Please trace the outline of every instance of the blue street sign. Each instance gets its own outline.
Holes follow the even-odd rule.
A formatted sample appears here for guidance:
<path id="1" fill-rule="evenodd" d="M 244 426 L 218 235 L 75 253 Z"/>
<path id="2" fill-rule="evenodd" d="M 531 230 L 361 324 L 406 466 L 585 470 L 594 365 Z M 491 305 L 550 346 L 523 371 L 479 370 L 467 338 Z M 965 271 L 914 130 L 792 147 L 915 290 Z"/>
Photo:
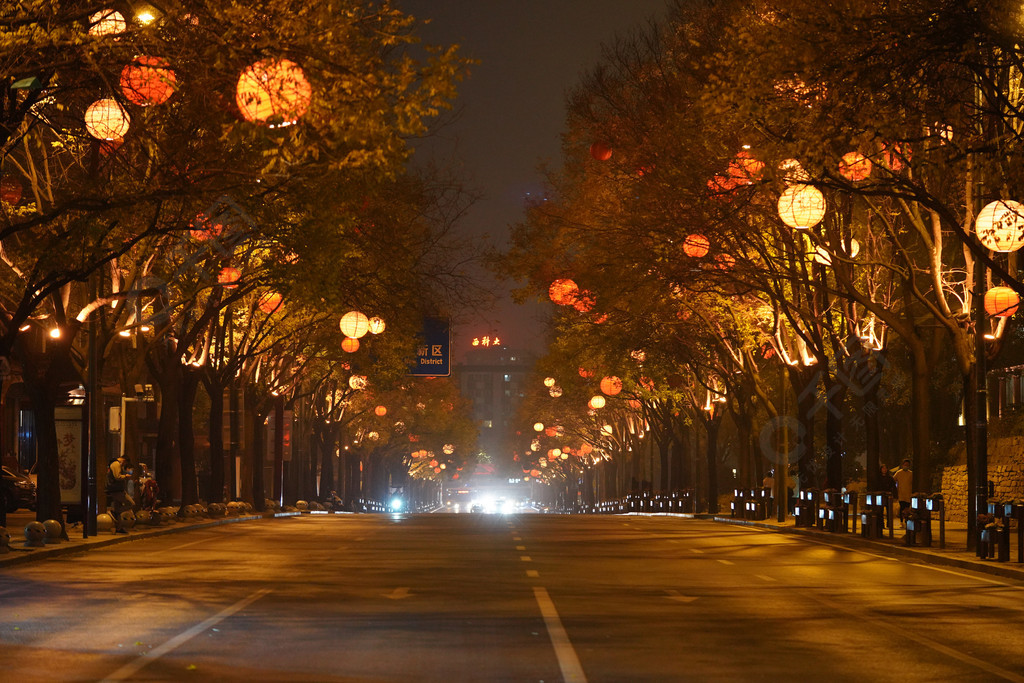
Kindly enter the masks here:
<path id="1" fill-rule="evenodd" d="M 424 327 L 414 364 L 410 370 L 410 374 L 416 376 L 445 377 L 450 376 L 450 353 L 451 349 L 450 334 L 450 321 L 445 318 L 427 318 L 424 322 Z"/>

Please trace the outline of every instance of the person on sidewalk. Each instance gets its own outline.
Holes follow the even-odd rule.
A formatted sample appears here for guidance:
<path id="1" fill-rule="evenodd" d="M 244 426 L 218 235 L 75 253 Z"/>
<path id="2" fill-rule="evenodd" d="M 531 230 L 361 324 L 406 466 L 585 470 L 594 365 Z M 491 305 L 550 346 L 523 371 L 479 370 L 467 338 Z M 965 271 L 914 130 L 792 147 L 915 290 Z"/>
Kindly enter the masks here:
<path id="1" fill-rule="evenodd" d="M 121 517 L 121 513 L 134 508 L 134 502 L 127 492 L 127 484 L 131 477 L 127 456 L 121 454 L 108 467 L 106 486 L 106 493 L 111 510 L 116 529 L 115 533 L 126 534 Z"/>
<path id="2" fill-rule="evenodd" d="M 880 470 L 878 484 L 878 491 L 888 494 L 889 498 L 887 500 L 893 501 L 898 499 L 898 491 L 896 482 L 888 468 L 884 463 L 880 465 Z M 886 520 L 888 513 L 882 517 L 882 528 L 886 528 Z"/>
<path id="3" fill-rule="evenodd" d="M 905 515 L 911 504 L 912 488 L 912 473 L 910 459 L 904 459 L 900 468 L 894 471 L 892 476 L 896 484 L 899 507 L 901 525 L 905 527 Z"/>

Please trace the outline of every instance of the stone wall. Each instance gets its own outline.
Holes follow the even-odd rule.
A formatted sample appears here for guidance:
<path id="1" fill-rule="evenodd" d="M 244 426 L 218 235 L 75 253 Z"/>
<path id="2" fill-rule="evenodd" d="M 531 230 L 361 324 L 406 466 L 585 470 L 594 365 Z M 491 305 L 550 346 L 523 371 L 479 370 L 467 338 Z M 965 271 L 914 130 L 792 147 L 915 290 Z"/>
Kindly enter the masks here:
<path id="1" fill-rule="evenodd" d="M 1024 436 L 989 440 L 988 474 L 994 486 L 994 494 L 991 500 L 1024 500 Z M 944 468 L 942 474 L 942 488 L 946 509 L 946 518 L 951 521 L 966 522 L 967 494 L 968 496 L 966 464 L 958 464 Z M 965 459 L 962 445 L 955 454 L 962 463 Z"/>

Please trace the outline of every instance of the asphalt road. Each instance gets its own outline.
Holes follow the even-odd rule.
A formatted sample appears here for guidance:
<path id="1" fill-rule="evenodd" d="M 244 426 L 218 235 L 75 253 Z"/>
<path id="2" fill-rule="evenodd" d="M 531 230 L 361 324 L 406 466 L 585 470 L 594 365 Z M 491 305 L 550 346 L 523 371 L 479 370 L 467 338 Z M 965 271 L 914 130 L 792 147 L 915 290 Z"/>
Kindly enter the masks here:
<path id="1" fill-rule="evenodd" d="M 307 516 L 233 524 L 146 539 L 0 570 L 0 681 L 160 680 L 231 681 L 854 681 L 1024 681 L 1024 586 L 980 574 L 921 565 L 827 545 L 797 536 L 680 518 L 462 515 Z"/>

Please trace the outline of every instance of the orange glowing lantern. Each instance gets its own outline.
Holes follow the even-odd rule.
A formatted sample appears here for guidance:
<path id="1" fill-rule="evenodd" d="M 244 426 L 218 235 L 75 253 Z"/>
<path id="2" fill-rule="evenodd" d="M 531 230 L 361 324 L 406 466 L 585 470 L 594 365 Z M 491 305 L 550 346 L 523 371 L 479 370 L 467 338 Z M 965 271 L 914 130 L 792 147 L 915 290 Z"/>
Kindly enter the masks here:
<path id="1" fill-rule="evenodd" d="M 381 417 L 385 416 L 388 412 L 386 406 L 382 405 L 377 405 L 374 411 L 376 416 Z"/>
<path id="2" fill-rule="evenodd" d="M 1014 315 L 1020 303 L 1020 297 L 1013 289 L 1003 286 L 999 286 L 989 289 L 986 293 L 984 299 L 984 305 L 986 312 L 995 317 L 1009 317 Z"/>
<path id="3" fill-rule="evenodd" d="M 15 206 L 20 202 L 23 190 L 21 183 L 14 177 L 9 175 L 5 175 L 0 178 L 0 201 L 9 206 Z"/>
<path id="4" fill-rule="evenodd" d="M 686 237 L 683 244 L 683 250 L 686 255 L 693 258 L 701 258 L 708 254 L 710 247 L 710 241 L 706 236 L 699 234 L 691 234 Z"/>
<path id="5" fill-rule="evenodd" d="M 571 305 L 578 311 L 582 313 L 586 313 L 591 311 L 596 303 L 596 297 L 588 290 L 580 290 Z"/>
<path id="6" fill-rule="evenodd" d="M 781 219 L 785 224 L 795 229 L 806 229 L 817 225 L 824 217 L 826 205 L 824 196 L 817 188 L 804 184 L 797 184 L 789 187 L 783 192 L 778 201 L 778 212 Z"/>
<path id="7" fill-rule="evenodd" d="M 532 469 L 530 472 L 530 476 L 535 478 L 540 477 L 541 473 L 539 469 Z"/>
<path id="8" fill-rule="evenodd" d="M 236 103 L 243 117 L 250 122 L 285 125 L 296 122 L 307 110 L 311 101 L 311 87 L 300 66 L 287 59 L 267 59 L 256 63 L 244 70 L 239 78 L 236 89 Z"/>
<path id="9" fill-rule="evenodd" d="M 606 396 L 616 396 L 621 392 L 623 387 L 621 379 L 616 376 L 605 376 L 600 383 L 600 389 Z"/>
<path id="10" fill-rule="evenodd" d="M 585 379 L 588 379 L 593 377 L 595 373 L 591 370 L 589 370 L 583 367 L 579 367 L 578 372 L 579 376 Z"/>
<path id="11" fill-rule="evenodd" d="M 760 179 L 764 168 L 765 164 L 752 156 L 749 152 L 744 150 L 738 153 L 730 163 L 727 170 L 728 176 L 736 185 L 741 184 L 751 184 Z"/>
<path id="12" fill-rule="evenodd" d="M 269 292 L 262 295 L 259 300 L 258 305 L 261 311 L 265 313 L 270 314 L 280 309 L 283 301 L 281 294 L 274 292 Z"/>
<path id="13" fill-rule="evenodd" d="M 218 283 L 226 287 L 230 287 L 237 286 L 237 282 L 240 278 L 241 274 L 238 269 L 229 266 L 230 267 L 223 267 L 218 276 Z"/>
<path id="14" fill-rule="evenodd" d="M 578 285 L 571 279 L 564 278 L 553 281 L 549 287 L 549 296 L 552 301 L 559 305 L 572 305 L 574 302 L 579 291 Z"/>
<path id="15" fill-rule="evenodd" d="M 174 71 L 170 69 L 167 60 L 158 57 L 146 56 L 140 56 L 123 68 L 120 77 L 120 86 L 126 98 L 132 103 L 143 106 L 162 104 L 169 100 L 176 90 L 176 77 Z"/>
<path id="16" fill-rule="evenodd" d="M 909 143 L 888 143 L 883 145 L 882 155 L 882 163 L 892 171 L 897 172 L 901 171 L 904 167 L 906 162 L 909 162 L 911 158 L 911 149 Z"/>
<path id="17" fill-rule="evenodd" d="M 347 337 L 358 339 L 366 335 L 369 330 L 369 320 L 363 313 L 356 311 L 351 311 L 342 316 L 339 325 L 343 334 Z"/>
<path id="18" fill-rule="evenodd" d="M 545 435 L 549 437 L 554 437 L 557 435 L 557 431 L 556 427 L 547 427 L 544 431 Z"/>
<path id="19" fill-rule="evenodd" d="M 872 169 L 872 162 L 865 156 L 856 150 L 845 154 L 842 158 L 839 164 L 839 170 L 841 175 L 848 180 L 855 182 L 865 180 L 870 176 Z"/>
<path id="20" fill-rule="evenodd" d="M 711 194 L 721 198 L 728 199 L 729 194 L 737 188 L 737 181 L 733 178 L 721 175 L 716 175 L 706 183 Z"/>
<path id="21" fill-rule="evenodd" d="M 985 247 L 995 252 L 1013 252 L 1024 246 L 1024 205 L 1018 202 L 1010 200 L 998 200 L 987 205 L 980 211 L 976 220 L 976 231 L 978 238 Z"/>
<path id="22" fill-rule="evenodd" d="M 345 337 L 342 342 L 341 345 L 342 350 L 348 353 L 355 353 L 360 347 L 360 343 L 358 339 L 351 338 L 349 337 Z"/>
<path id="23" fill-rule="evenodd" d="M 190 233 L 193 238 L 198 241 L 203 241 L 217 237 L 222 233 L 224 227 L 220 224 L 215 222 L 204 213 L 200 213 L 192 223 Z"/>
<path id="24" fill-rule="evenodd" d="M 599 142 L 594 142 L 590 148 L 590 154 L 596 161 L 608 161 L 612 156 L 613 152 L 611 148 L 603 143 Z"/>
<path id="25" fill-rule="evenodd" d="M 87 108 L 84 118 L 86 128 L 90 135 L 100 141 L 122 139 L 130 127 L 130 117 L 113 98 L 104 98 L 94 102 Z"/>
<path id="26" fill-rule="evenodd" d="M 729 254 L 720 254 L 715 257 L 715 267 L 721 270 L 730 270 L 736 265 L 736 259 Z"/>

